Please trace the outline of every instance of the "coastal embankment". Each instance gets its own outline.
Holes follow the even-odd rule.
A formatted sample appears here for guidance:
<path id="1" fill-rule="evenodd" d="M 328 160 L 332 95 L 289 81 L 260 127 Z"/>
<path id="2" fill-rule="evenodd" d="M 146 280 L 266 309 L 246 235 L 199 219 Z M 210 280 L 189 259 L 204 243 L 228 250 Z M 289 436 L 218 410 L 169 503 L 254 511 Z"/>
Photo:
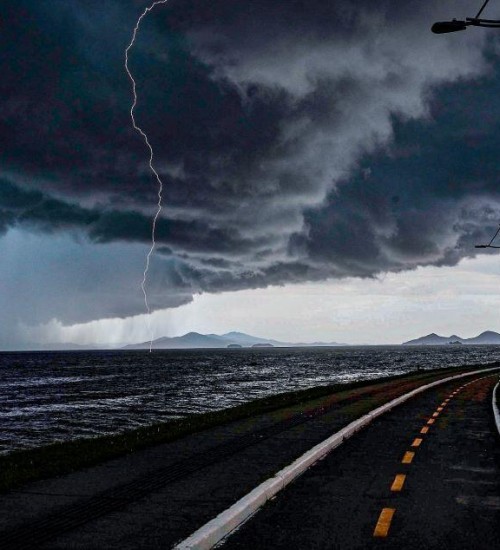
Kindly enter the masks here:
<path id="1" fill-rule="evenodd" d="M 282 414 L 296 414 L 314 407 L 315 400 L 349 391 L 353 392 L 352 397 L 355 401 L 358 389 L 361 396 L 365 394 L 367 388 L 376 388 L 389 384 L 412 381 L 417 384 L 453 373 L 458 373 L 481 367 L 477 365 L 454 368 L 432 369 L 385 377 L 378 380 L 369 380 L 330 385 L 323 385 L 307 389 L 281 393 L 217 411 L 191 415 L 186 418 L 159 423 L 107 436 L 88 438 L 80 438 L 73 441 L 61 442 L 26 450 L 15 451 L 0 457 L 0 493 L 7 491 L 27 482 L 65 474 L 157 445 L 172 442 L 180 438 L 232 422 L 245 420 L 283 410 Z"/>
<path id="2" fill-rule="evenodd" d="M 4 494 L 0 499 L 0 541 L 2 548 L 48 547 L 53 548 L 92 548 L 96 539 L 103 548 L 133 548 L 168 547 L 181 540 L 312 447 L 353 421 L 381 405 L 420 386 L 456 374 L 478 370 L 478 365 L 471 367 L 422 371 L 380 380 L 317 388 L 274 396 L 229 409 L 142 429 L 112 437 L 72 442 L 2 456 Z"/>

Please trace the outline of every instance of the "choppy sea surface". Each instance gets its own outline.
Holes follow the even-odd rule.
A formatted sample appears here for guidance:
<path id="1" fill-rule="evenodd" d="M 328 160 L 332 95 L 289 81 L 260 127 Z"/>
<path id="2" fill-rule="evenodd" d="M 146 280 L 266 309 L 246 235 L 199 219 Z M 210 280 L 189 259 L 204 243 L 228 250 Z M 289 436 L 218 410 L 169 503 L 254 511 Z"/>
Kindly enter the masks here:
<path id="1" fill-rule="evenodd" d="M 115 433 L 157 422 L 236 405 L 256 398 L 296 389 L 341 382 L 370 379 L 421 369 L 489 363 L 500 360 L 500 346 L 453 346 L 413 347 L 394 346 L 390 347 L 295 348 L 198 350 L 132 351 L 61 352 L 0 352 L 0 455 L 16 449 L 30 448 L 54 442 Z"/>

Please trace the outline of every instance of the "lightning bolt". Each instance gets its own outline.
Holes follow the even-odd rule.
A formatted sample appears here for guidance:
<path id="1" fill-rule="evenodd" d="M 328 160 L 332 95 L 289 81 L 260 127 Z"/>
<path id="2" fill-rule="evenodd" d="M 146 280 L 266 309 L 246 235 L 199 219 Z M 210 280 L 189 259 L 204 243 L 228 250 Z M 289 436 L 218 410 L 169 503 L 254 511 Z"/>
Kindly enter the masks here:
<path id="1" fill-rule="evenodd" d="M 144 301 L 147 312 L 147 324 L 150 335 L 150 346 L 149 351 L 152 352 L 153 332 L 151 324 L 151 310 L 149 305 L 146 287 L 147 277 L 150 265 L 151 257 L 154 251 L 156 245 L 155 238 L 157 221 L 162 209 L 162 203 L 163 183 L 158 173 L 153 166 L 154 152 L 147 135 L 137 124 L 135 119 L 134 112 L 137 102 L 136 83 L 128 65 L 129 57 L 129 52 L 134 45 L 139 28 L 142 21 L 157 5 L 166 4 L 169 0 L 157 0 L 144 10 L 138 19 L 134 28 L 131 40 L 125 51 L 125 69 L 132 84 L 133 100 L 130 110 L 130 115 L 133 127 L 142 137 L 149 151 L 149 168 L 156 178 L 158 185 L 158 195 L 157 209 L 152 221 L 151 238 L 151 246 L 146 256 L 145 265 L 141 287 L 144 297 Z"/>

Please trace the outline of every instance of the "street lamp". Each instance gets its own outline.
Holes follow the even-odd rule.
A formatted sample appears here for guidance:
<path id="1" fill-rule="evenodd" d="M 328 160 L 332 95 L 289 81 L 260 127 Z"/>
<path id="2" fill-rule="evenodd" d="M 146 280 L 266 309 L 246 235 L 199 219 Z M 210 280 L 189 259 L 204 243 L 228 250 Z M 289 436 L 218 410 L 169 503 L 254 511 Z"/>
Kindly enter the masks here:
<path id="1" fill-rule="evenodd" d="M 493 237 L 488 244 L 479 245 L 475 245 L 475 248 L 500 248 L 500 246 L 491 245 L 497 236 L 500 232 L 500 226 L 499 228 Z"/>
<path id="2" fill-rule="evenodd" d="M 468 26 L 472 26 L 492 28 L 500 28 L 500 20 L 495 20 L 481 19 L 480 16 L 490 0 L 485 0 L 478 13 L 474 18 L 467 18 L 464 20 L 456 20 L 437 22 L 432 25 L 431 30 L 433 33 L 440 34 L 455 32 L 465 30 Z"/>

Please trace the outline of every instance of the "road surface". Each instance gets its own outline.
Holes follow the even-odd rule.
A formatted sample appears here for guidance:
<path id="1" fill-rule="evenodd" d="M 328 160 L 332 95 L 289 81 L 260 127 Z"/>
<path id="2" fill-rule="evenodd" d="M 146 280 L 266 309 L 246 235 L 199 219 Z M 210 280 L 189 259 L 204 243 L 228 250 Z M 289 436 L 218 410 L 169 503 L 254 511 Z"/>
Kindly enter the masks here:
<path id="1" fill-rule="evenodd" d="M 58 478 L 32 483 L 0 497 L 0 549 L 135 549 L 170 548 L 306 451 L 363 414 L 429 380 L 419 382 L 403 380 L 373 383 L 364 388 L 340 392 L 308 403 L 221 426 Z M 399 532 L 409 533 L 417 541 L 416 519 L 424 521 L 437 541 L 439 533 L 449 533 L 448 518 L 423 512 L 429 503 L 447 511 L 450 499 L 462 514 L 457 520 L 463 532 L 462 517 L 466 517 L 472 534 L 481 531 L 484 542 L 490 540 L 498 527 L 498 445 L 492 435 L 491 410 L 487 394 L 493 382 L 493 377 L 470 385 L 446 403 L 426 435 L 419 432 L 433 411 L 460 382 L 427 392 L 388 414 L 333 452 L 331 456 L 313 468 L 226 542 L 227 548 L 364 548 L 371 544 L 391 544 Z M 388 536 L 374 539 L 371 535 L 384 507 L 388 509 L 382 517 L 381 525 L 388 525 Z M 397 475 L 406 475 L 400 492 L 389 491 Z M 417 453 L 410 464 L 399 464 L 406 451 Z M 442 477 L 453 492 L 434 489 Z M 451 459 L 455 469 L 451 474 L 443 469 Z M 435 453 L 427 464 L 424 458 L 436 444 Z M 416 437 L 423 439 L 418 447 L 410 447 Z M 398 548 L 410 548 L 406 542 Z"/>
<path id="2" fill-rule="evenodd" d="M 491 403 L 492 388 L 499 378 L 495 376 L 451 383 L 427 391 L 382 417 L 334 451 L 281 493 L 221 545 L 224 550 L 249 549 L 364 549 L 368 548 L 401 549 L 445 549 L 490 550 L 500 547 L 500 441 L 494 425 Z"/>

